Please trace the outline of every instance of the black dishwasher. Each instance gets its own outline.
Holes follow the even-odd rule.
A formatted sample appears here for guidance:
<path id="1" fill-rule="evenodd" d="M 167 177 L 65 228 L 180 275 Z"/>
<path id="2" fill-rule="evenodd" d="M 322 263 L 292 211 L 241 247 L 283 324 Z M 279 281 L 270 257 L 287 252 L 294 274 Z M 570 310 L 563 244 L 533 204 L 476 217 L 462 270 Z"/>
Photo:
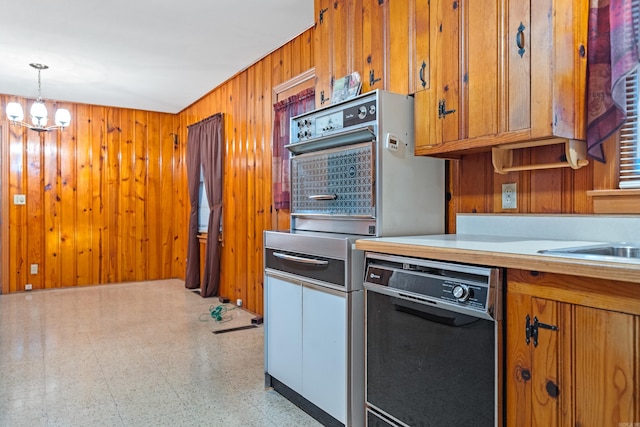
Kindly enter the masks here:
<path id="1" fill-rule="evenodd" d="M 366 330 L 366 397 L 368 426 L 503 426 L 501 363 L 503 359 L 502 296 L 502 270 L 495 268 L 466 265 L 371 253 L 367 253 L 365 278 Z"/>

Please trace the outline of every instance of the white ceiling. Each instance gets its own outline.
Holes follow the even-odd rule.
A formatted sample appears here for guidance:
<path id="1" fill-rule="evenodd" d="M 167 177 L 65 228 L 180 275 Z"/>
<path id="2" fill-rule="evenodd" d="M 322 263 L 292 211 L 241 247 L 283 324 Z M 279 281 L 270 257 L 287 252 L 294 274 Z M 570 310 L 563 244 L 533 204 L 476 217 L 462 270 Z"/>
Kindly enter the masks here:
<path id="1" fill-rule="evenodd" d="M 76 0 L 54 1 L 32 0 L 0 0 L 2 15 L 0 26 L 0 93 L 31 98 L 37 98 L 37 72 L 28 63 L 43 63 L 51 68 L 42 72 L 42 95 L 45 99 L 174 113 L 180 111 L 232 76 L 309 28 L 313 23 L 313 0 L 264 0 L 242 1 L 216 0 L 114 0 L 98 1 Z"/>

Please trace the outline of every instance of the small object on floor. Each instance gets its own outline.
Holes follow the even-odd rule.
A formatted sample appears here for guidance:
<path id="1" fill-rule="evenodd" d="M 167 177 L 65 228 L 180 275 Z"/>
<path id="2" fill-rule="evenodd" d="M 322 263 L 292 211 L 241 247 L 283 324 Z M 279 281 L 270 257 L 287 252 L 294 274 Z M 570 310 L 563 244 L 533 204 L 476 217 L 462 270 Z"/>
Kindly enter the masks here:
<path id="1" fill-rule="evenodd" d="M 257 328 L 257 326 L 253 324 L 249 325 L 248 325 L 231 328 L 213 331 L 211 331 L 215 334 L 219 334 L 229 332 L 244 330 L 249 329 Z"/>
<path id="2" fill-rule="evenodd" d="M 261 316 L 257 316 L 253 318 L 252 317 L 251 322 L 252 324 L 259 325 L 263 323 L 263 317 Z"/>
<path id="3" fill-rule="evenodd" d="M 223 296 L 219 296 L 219 302 L 224 303 L 222 304 L 227 303 L 231 302 L 229 301 L 231 300 L 227 297 Z"/>

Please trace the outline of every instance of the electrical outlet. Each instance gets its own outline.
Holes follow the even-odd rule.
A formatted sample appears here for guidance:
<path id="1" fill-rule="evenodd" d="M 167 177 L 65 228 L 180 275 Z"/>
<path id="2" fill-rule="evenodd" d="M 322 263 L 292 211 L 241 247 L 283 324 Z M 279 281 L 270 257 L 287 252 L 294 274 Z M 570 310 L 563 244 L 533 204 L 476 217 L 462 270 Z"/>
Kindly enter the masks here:
<path id="1" fill-rule="evenodd" d="M 30 273 L 31 275 L 35 275 L 38 274 L 38 264 L 31 264 L 30 267 Z"/>
<path id="2" fill-rule="evenodd" d="M 26 203 L 26 195 L 22 194 L 15 194 L 14 197 L 14 205 L 25 205 Z"/>
<path id="3" fill-rule="evenodd" d="M 29 291 L 32 290 L 32 284 L 26 284 L 25 287 L 25 291 Z"/>
<path id="4" fill-rule="evenodd" d="M 507 183 L 502 185 L 502 209 L 517 209 L 517 188 L 516 183 Z"/>

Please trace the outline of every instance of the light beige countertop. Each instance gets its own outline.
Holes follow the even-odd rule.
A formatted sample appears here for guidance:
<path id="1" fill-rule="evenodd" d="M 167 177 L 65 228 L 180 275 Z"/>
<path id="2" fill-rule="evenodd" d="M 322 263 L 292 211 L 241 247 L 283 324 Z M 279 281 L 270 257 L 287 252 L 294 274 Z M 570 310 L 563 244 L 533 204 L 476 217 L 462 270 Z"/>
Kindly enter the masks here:
<path id="1" fill-rule="evenodd" d="M 540 250 L 556 249 L 601 244 L 605 240 L 599 235 L 594 240 L 584 239 L 577 239 L 575 234 L 564 235 L 557 238 L 541 237 L 497 235 L 496 228 L 489 227 L 483 222 L 481 227 L 470 226 L 466 223 L 457 229 L 473 230 L 473 234 L 467 233 L 461 234 L 366 238 L 357 240 L 355 246 L 360 250 L 481 265 L 564 274 L 612 280 L 640 283 L 640 260 L 614 257 L 604 259 L 584 259 L 539 253 Z M 544 234 L 545 225 L 541 224 L 537 229 L 536 234 Z M 530 226 L 526 224 L 521 230 L 531 230 Z M 619 241 L 620 235 L 616 235 L 614 241 Z M 481 220 L 486 221 L 486 217 L 478 216 Z M 484 230 L 488 233 L 476 235 Z M 504 232 L 513 232 L 512 228 Z"/>

